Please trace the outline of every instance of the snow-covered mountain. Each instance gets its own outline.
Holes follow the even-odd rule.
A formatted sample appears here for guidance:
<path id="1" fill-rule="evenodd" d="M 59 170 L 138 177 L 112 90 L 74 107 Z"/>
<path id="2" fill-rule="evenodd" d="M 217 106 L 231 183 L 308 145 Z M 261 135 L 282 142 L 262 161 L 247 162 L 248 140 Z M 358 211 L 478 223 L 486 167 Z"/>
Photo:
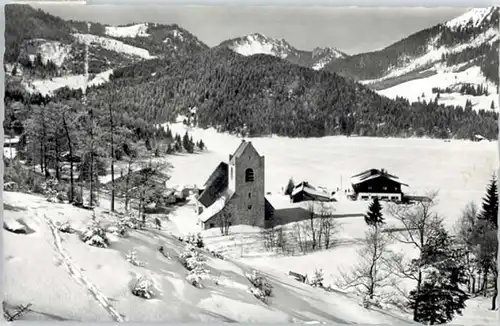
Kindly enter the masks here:
<path id="1" fill-rule="evenodd" d="M 60 87 L 81 88 L 80 81 L 84 72 L 85 47 L 88 46 L 89 62 L 89 73 L 106 76 L 106 78 L 98 78 L 100 82 L 108 77 L 111 70 L 146 60 L 161 58 L 181 57 L 209 48 L 187 31 L 175 24 L 171 25 L 148 23 L 131 24 L 120 26 L 113 26 L 91 23 L 88 27 L 86 22 L 68 21 L 25 5 L 7 5 L 6 10 L 6 39 L 5 68 L 7 75 L 27 85 L 30 91 L 52 91 Z M 19 21 L 30 21 L 30 26 L 20 26 Z M 50 85 L 39 90 L 32 85 Z"/>
<path id="2" fill-rule="evenodd" d="M 317 70 L 329 63 L 337 59 L 346 57 L 348 55 L 334 48 L 316 48 L 311 51 L 298 50 L 283 39 L 279 39 L 271 38 L 259 33 L 254 33 L 245 36 L 224 41 L 219 46 L 228 48 L 240 54 L 247 56 L 258 54 L 265 54 L 270 55 L 284 59 L 296 64 L 310 67 Z"/>
<path id="3" fill-rule="evenodd" d="M 497 7 L 472 9 L 451 20 L 416 33 L 379 51 L 350 56 L 325 65 L 325 70 L 336 72 L 347 77 L 353 78 L 390 97 L 402 96 L 412 101 L 423 100 L 436 100 L 445 104 L 463 105 L 470 100 L 474 109 L 498 108 L 498 69 L 499 23 Z M 470 88 L 469 86 L 479 87 L 488 91 L 483 94 L 469 94 L 457 92 L 452 90 Z"/>

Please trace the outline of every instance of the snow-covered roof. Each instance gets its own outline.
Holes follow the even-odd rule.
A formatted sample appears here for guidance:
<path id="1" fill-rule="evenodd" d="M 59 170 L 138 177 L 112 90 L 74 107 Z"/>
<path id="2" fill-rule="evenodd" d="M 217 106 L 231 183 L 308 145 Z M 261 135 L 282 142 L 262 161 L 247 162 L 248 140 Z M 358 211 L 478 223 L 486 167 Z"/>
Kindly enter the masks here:
<path id="1" fill-rule="evenodd" d="M 271 205 L 275 210 L 286 209 L 299 207 L 297 203 L 292 203 L 289 197 L 284 195 L 266 195 L 265 198 Z"/>
<path id="2" fill-rule="evenodd" d="M 374 170 L 369 170 L 362 173 L 356 175 L 351 178 L 351 184 L 356 185 L 369 180 L 375 179 L 381 177 L 383 177 L 392 181 L 398 183 L 402 185 L 409 186 L 406 184 L 401 182 L 398 177 L 395 176 L 390 174 L 386 173 L 385 174 L 380 171 L 376 170 L 372 169 Z"/>
<path id="3" fill-rule="evenodd" d="M 7 138 L 4 139 L 4 145 L 7 144 L 15 144 L 19 143 L 20 139 L 20 137 L 18 136 L 10 138 L 5 137 Z"/>
<path id="4" fill-rule="evenodd" d="M 214 203 L 207 208 L 203 210 L 203 211 L 199 216 L 199 220 L 203 222 L 206 222 L 211 218 L 222 210 L 225 206 L 228 200 L 230 200 L 233 194 L 228 190 L 226 190 L 221 196 L 216 199 Z"/>
<path id="5" fill-rule="evenodd" d="M 319 187 L 316 188 L 312 186 L 306 182 L 302 182 L 296 186 L 292 192 L 292 196 L 293 196 L 302 191 L 303 191 L 311 195 L 320 197 L 329 198 L 331 197 L 330 193 L 326 192 L 326 190 L 324 187 L 323 189 Z"/>

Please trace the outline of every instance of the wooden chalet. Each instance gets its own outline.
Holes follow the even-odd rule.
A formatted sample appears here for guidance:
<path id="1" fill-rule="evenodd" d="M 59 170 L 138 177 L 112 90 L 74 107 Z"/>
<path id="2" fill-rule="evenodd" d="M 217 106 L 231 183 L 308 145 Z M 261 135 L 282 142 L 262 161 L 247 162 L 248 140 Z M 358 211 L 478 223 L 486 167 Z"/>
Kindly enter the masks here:
<path id="1" fill-rule="evenodd" d="M 401 182 L 397 176 L 389 174 L 384 170 L 371 169 L 355 175 L 351 178 L 352 187 L 354 191 L 356 199 L 366 200 L 370 200 L 377 198 L 381 200 L 401 202 L 403 198 L 402 186 L 409 186 Z"/>
<path id="2" fill-rule="evenodd" d="M 331 194 L 321 188 L 312 186 L 312 185 L 305 181 L 303 181 L 295 186 L 290 197 L 293 203 L 296 203 L 306 201 L 323 201 L 321 202 L 336 201 L 332 197 L 334 193 Z"/>

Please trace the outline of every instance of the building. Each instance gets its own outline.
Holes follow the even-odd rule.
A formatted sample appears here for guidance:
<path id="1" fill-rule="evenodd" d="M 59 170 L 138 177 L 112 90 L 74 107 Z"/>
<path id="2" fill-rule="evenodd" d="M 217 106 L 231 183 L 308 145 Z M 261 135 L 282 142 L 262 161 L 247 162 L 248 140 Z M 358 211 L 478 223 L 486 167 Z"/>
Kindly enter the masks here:
<path id="1" fill-rule="evenodd" d="M 265 159 L 257 152 L 252 143 L 243 140 L 233 155 L 229 155 L 229 162 L 220 162 L 205 183 L 197 199 L 197 210 L 199 221 L 203 230 L 218 227 L 222 225 L 248 225 L 266 228 L 309 219 L 312 211 L 317 215 L 328 213 L 330 217 L 335 218 L 362 216 L 366 212 L 351 211 L 345 208 L 340 211 L 336 210 L 333 206 L 335 200 L 331 198 L 328 191 L 302 183 L 296 187 L 297 202 L 293 202 L 290 196 L 265 194 Z M 228 210 L 232 214 L 229 222 L 226 218 Z"/>
<path id="2" fill-rule="evenodd" d="M 264 156 L 260 156 L 254 147 L 251 142 L 243 140 L 232 156 L 230 154 L 228 163 L 221 162 L 210 176 L 204 186 L 204 189 L 198 197 L 198 209 L 199 219 L 204 229 L 216 227 L 220 225 L 219 217 L 222 217 L 224 207 L 230 207 L 233 213 L 230 224 L 234 225 L 243 224 L 255 226 L 264 227 L 266 211 L 265 194 L 265 161 Z"/>
<path id="3" fill-rule="evenodd" d="M 384 170 L 370 169 L 354 176 L 351 179 L 352 187 L 355 194 L 355 198 L 363 200 L 371 200 L 376 197 L 382 200 L 387 200 L 401 202 L 403 198 L 402 186 L 409 186 L 399 181 L 397 176 L 391 175 Z"/>
<path id="4" fill-rule="evenodd" d="M 290 197 L 293 203 L 305 201 L 323 201 L 321 202 L 336 201 L 331 197 L 335 194 L 334 192 L 330 193 L 322 188 L 312 186 L 312 185 L 305 181 L 303 181 L 295 186 Z"/>

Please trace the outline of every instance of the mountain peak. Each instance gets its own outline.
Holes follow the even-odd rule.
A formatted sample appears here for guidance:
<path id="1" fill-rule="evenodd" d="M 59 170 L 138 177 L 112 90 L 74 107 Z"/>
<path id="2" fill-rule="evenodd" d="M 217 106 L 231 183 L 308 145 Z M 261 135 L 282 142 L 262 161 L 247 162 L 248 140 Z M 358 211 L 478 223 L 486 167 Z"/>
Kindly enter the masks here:
<path id="1" fill-rule="evenodd" d="M 457 17 L 452 19 L 444 24 L 451 29 L 456 29 L 466 27 L 478 27 L 484 23 L 482 22 L 488 22 L 491 18 L 495 10 L 498 10 L 498 7 L 489 7 L 485 8 L 474 8 Z"/>
<path id="2" fill-rule="evenodd" d="M 260 33 L 253 33 L 242 37 L 223 42 L 222 44 L 234 51 L 246 56 L 257 54 L 266 54 L 276 56 L 281 58 L 285 58 L 292 52 L 297 51 L 288 43 L 282 39 L 275 39 L 264 35 Z"/>

